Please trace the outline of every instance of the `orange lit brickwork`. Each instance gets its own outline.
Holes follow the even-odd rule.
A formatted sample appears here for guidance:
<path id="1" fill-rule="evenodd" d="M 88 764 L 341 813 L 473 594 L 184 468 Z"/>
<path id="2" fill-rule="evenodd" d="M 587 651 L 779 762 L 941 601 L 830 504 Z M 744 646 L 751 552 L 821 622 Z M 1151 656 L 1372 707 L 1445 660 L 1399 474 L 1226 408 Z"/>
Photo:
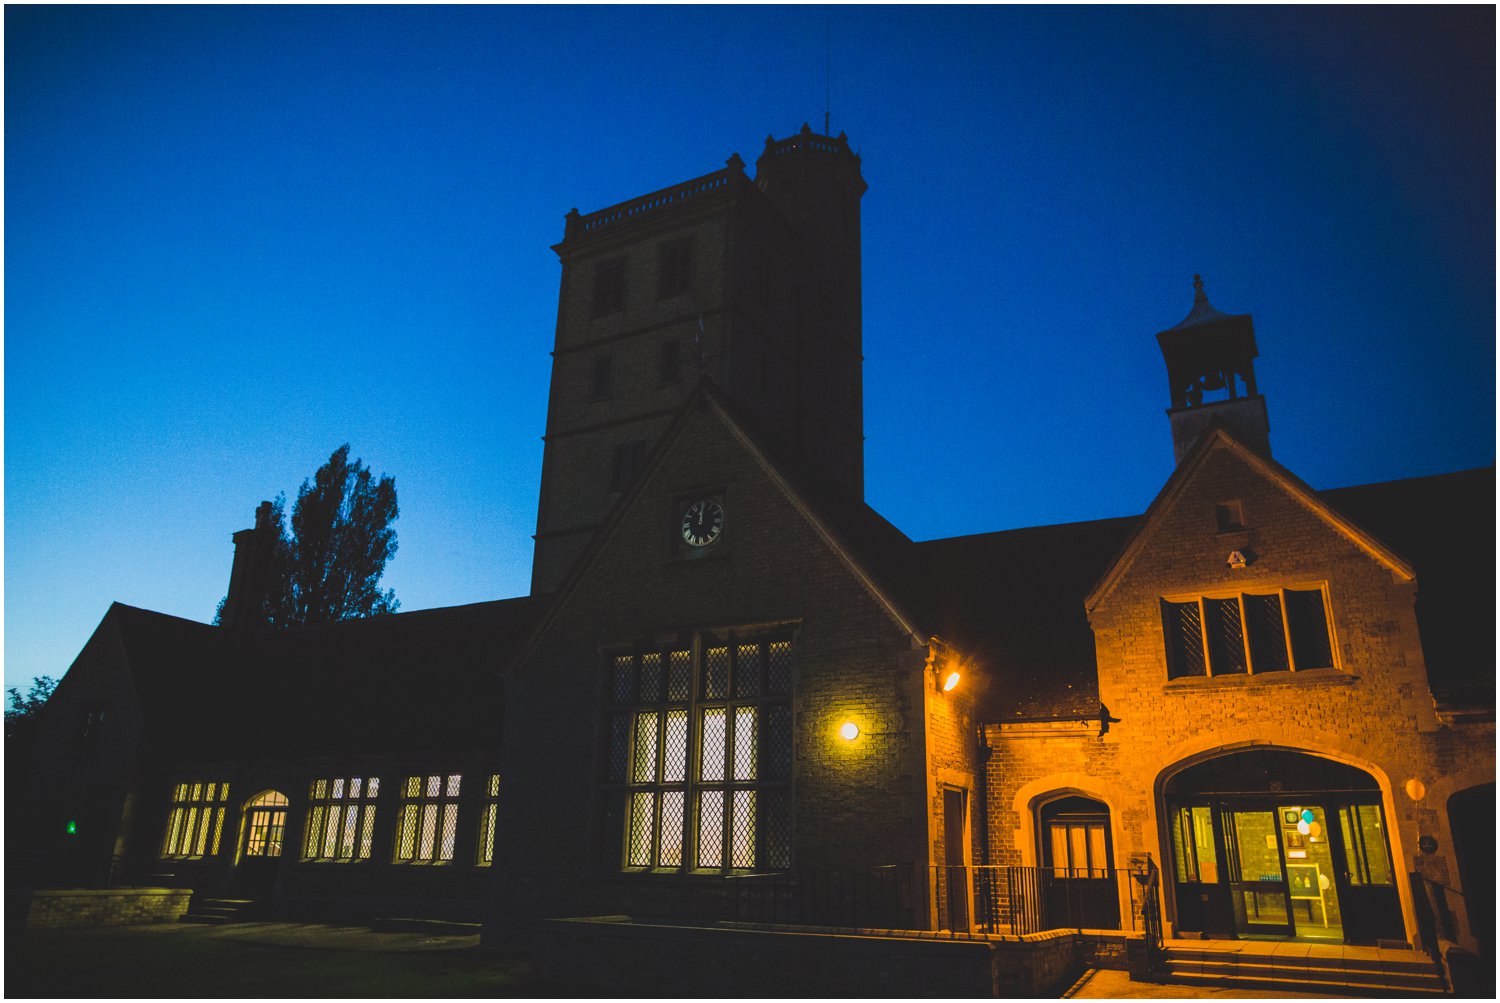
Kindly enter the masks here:
<path id="1" fill-rule="evenodd" d="M 1038 863 L 1035 804 L 1058 791 L 1076 791 L 1103 801 L 1110 807 L 1115 863 L 1124 867 L 1131 852 L 1149 851 L 1158 862 L 1171 860 L 1160 820 L 1160 783 L 1181 764 L 1220 751 L 1258 745 L 1303 751 L 1359 767 L 1378 780 L 1391 827 L 1391 852 L 1398 872 L 1417 871 L 1452 888 L 1460 888 L 1445 808 L 1448 795 L 1493 779 L 1494 723 L 1452 724 L 1440 721 L 1429 689 L 1414 609 L 1417 585 L 1402 561 L 1327 514 L 1276 466 L 1260 461 L 1221 434 L 1195 452 L 1165 489 L 1135 543 L 1097 592 L 1090 619 L 1096 638 L 1100 698 L 1112 720 L 1102 736 L 1099 721 L 1014 723 L 988 729 L 997 750 L 989 765 L 991 846 L 997 862 Z M 1168 680 L 1160 600 L 1165 597 L 1268 591 L 1280 586 L 1321 587 L 1327 592 L 1336 668 Z M 1247 528 L 1222 533 L 1216 523 L 1216 504 L 1241 501 Z M 1409 886 L 1398 882 L 1407 932 L 1417 930 Z M 1253 554 L 1249 567 L 1233 571 L 1225 559 L 1236 548 Z M 1415 802 L 1403 788 L 1409 777 L 1423 781 L 1427 794 Z M 1421 835 L 1436 839 L 1436 853 L 1418 851 Z"/>
<path id="2" fill-rule="evenodd" d="M 979 759 L 975 695 L 986 683 L 975 669 L 963 661 L 960 653 L 939 643 L 932 644 L 932 654 L 924 674 L 927 726 L 929 849 L 931 862 L 941 866 L 946 862 L 950 838 L 960 840 L 962 861 L 967 865 L 981 864 L 982 850 L 980 818 L 985 802 L 982 769 Z M 964 791 L 966 832 L 948 833 L 944 801 L 945 791 L 956 790 Z M 948 883 L 939 881 L 934 902 L 937 917 L 948 917 L 946 894 L 951 894 Z M 951 671 L 960 671 L 960 682 L 950 691 L 943 691 L 943 682 Z"/>

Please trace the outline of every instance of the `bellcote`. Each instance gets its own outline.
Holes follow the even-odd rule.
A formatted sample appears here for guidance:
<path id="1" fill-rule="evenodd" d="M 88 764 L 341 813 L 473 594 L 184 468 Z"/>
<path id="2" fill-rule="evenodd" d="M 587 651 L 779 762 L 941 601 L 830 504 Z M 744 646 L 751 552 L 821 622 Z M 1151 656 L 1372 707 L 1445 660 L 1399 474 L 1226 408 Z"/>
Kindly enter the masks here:
<path id="1" fill-rule="evenodd" d="M 1224 425 L 1250 447 L 1269 457 L 1269 425 L 1264 397 L 1257 392 L 1253 363 L 1257 353 L 1251 314 L 1229 315 L 1214 308 L 1207 298 L 1201 276 L 1195 274 L 1193 307 L 1180 323 L 1156 334 L 1167 368 L 1171 405 L 1167 412 L 1171 424 L 1176 462 L 1180 462 L 1214 421 Z"/>

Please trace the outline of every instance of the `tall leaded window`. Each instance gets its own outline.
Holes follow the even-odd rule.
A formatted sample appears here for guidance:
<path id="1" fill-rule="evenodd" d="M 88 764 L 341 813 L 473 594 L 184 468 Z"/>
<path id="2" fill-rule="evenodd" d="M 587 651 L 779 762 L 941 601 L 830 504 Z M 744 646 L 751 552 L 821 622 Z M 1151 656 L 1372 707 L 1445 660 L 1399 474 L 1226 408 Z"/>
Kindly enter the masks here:
<path id="1" fill-rule="evenodd" d="M 396 863 L 447 863 L 453 861 L 457 827 L 458 802 L 462 777 L 458 774 L 442 775 L 408 776 L 403 792 L 403 801 L 397 834 L 395 859 Z"/>
<path id="2" fill-rule="evenodd" d="M 171 809 L 168 816 L 161 857 L 166 858 L 181 858 L 218 855 L 230 784 L 217 782 L 178 783 L 174 789 Z"/>
<path id="3" fill-rule="evenodd" d="M 367 860 L 371 855 L 379 778 L 343 777 L 313 780 L 309 787 L 309 804 L 303 857 L 312 861 L 340 861 Z"/>
<path id="4" fill-rule="evenodd" d="M 1321 589 L 1281 589 L 1261 594 L 1251 593 L 1161 602 L 1169 678 L 1210 675 L 1214 676 L 1334 667 L 1324 594 Z"/>
<path id="5" fill-rule="evenodd" d="M 498 774 L 491 774 L 488 779 L 485 801 L 481 811 L 476 865 L 481 866 L 490 866 L 494 860 L 494 845 L 498 808 L 500 778 Z"/>
<path id="6" fill-rule="evenodd" d="M 724 871 L 738 869 L 787 867 L 790 863 L 790 814 L 792 642 L 783 636 L 744 638 L 700 636 L 693 642 L 610 655 L 606 663 L 609 710 L 606 723 L 604 863 L 629 869 Z"/>

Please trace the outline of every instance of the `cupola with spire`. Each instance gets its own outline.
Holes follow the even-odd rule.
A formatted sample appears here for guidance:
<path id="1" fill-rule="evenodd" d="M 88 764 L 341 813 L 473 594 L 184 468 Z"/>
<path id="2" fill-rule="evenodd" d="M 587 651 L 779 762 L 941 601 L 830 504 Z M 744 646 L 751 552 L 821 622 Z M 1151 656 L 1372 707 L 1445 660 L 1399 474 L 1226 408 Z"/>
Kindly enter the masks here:
<path id="1" fill-rule="evenodd" d="M 1180 323 L 1156 334 L 1167 368 L 1172 406 L 1166 411 L 1171 424 L 1176 462 L 1180 462 L 1215 421 L 1223 425 L 1245 444 L 1269 456 L 1269 423 L 1264 397 L 1257 392 L 1253 366 L 1257 353 L 1251 314 L 1233 315 L 1220 312 L 1209 303 L 1200 274 L 1194 276 L 1194 306 Z"/>

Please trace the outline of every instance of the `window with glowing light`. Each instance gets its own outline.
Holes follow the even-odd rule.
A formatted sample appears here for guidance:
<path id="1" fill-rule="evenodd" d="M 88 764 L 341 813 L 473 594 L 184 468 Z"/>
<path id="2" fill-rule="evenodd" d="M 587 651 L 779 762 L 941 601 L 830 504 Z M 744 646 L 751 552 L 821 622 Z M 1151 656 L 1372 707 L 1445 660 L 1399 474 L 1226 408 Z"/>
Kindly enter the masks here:
<path id="1" fill-rule="evenodd" d="M 789 637 L 724 637 L 704 635 L 686 643 L 611 654 L 606 660 L 607 710 L 602 864 L 627 870 L 700 871 L 783 868 L 790 865 L 790 778 L 792 755 L 791 691 L 793 676 L 793 646 Z"/>
<path id="2" fill-rule="evenodd" d="M 1324 590 L 1284 588 L 1259 594 L 1248 592 L 1161 602 L 1169 678 L 1255 674 L 1334 667 L 1334 662 Z"/>
<path id="3" fill-rule="evenodd" d="M 408 776 L 405 783 L 396 836 L 395 862 L 425 864 L 451 863 L 454 857 L 457 828 L 458 804 L 462 778 L 460 774 Z"/>
<path id="4" fill-rule="evenodd" d="M 343 862 L 370 859 L 373 840 L 376 805 L 380 781 L 378 777 L 341 777 L 313 780 L 309 786 L 308 809 L 303 856 L 306 861 Z"/>
<path id="5" fill-rule="evenodd" d="M 229 794 L 229 784 L 220 782 L 191 782 L 175 784 L 163 842 L 162 857 L 176 859 L 218 855 L 224 821 L 225 807 Z"/>
<path id="6" fill-rule="evenodd" d="M 490 866 L 494 860 L 494 846 L 499 794 L 500 778 L 498 774 L 491 774 L 488 779 L 485 801 L 481 811 L 477 858 L 476 862 L 477 866 Z"/>

